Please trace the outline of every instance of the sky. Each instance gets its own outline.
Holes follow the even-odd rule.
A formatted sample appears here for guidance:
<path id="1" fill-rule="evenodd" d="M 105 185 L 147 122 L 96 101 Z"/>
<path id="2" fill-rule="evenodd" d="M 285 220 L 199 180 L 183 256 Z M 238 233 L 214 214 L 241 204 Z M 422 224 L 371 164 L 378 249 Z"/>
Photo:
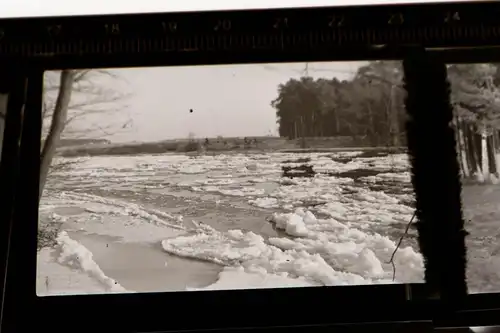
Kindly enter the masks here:
<path id="1" fill-rule="evenodd" d="M 206 66 L 109 69 L 113 76 L 96 76 L 91 82 L 111 94 L 126 95 L 118 104 L 104 105 L 111 110 L 80 118 L 71 126 L 79 133 L 85 133 L 88 128 L 94 129 L 87 133 L 92 137 L 106 138 L 114 142 L 147 141 L 156 141 L 193 136 L 200 138 L 221 136 L 235 137 L 277 135 L 276 112 L 270 104 L 278 95 L 278 85 L 286 82 L 291 78 L 298 78 L 305 73 L 306 63 L 287 63 L 283 64 L 222 65 Z M 309 63 L 307 67 L 309 76 L 345 79 L 351 78 L 359 66 L 366 62 L 329 62 L 325 63 Z M 94 97 L 78 94 L 78 104 L 84 99 L 92 101 Z M 96 124 L 107 130 L 103 132 L 94 128 Z"/>
<path id="2" fill-rule="evenodd" d="M 155 141 L 173 138 L 184 138 L 192 135 L 199 137 L 277 135 L 275 111 L 269 104 L 276 98 L 278 85 L 293 77 L 299 77 L 305 68 L 305 64 L 274 64 L 270 65 L 253 65 L 122 69 L 112 70 L 121 80 L 98 82 L 108 89 L 126 92 L 130 96 L 120 103 L 120 113 L 110 112 L 78 119 L 72 126 L 83 132 L 89 127 L 109 128 L 116 125 L 118 129 L 90 134 L 116 142 L 139 141 Z M 266 8 L 358 5 L 377 4 L 451 2 L 447 0 L 426 1 L 366 0 L 185 0 L 88 0 L 84 1 L 50 0 L 2 0 L 0 17 L 54 16 L 185 11 Z M 314 77 L 331 77 L 348 78 L 362 63 L 321 63 L 310 65 L 309 74 Z"/>

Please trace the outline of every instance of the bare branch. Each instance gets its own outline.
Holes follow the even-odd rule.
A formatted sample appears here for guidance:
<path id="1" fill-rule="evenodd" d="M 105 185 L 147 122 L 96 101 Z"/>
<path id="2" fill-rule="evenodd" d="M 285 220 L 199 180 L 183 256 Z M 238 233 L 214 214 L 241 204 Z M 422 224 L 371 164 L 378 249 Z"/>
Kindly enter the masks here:
<path id="1" fill-rule="evenodd" d="M 394 261 L 395 256 L 398 250 L 399 249 L 404 238 L 407 234 L 411 225 L 412 225 L 413 221 L 416 216 L 416 211 L 415 211 L 405 229 L 405 231 L 403 235 L 400 238 L 398 242 L 396 247 L 393 252 L 390 259 L 387 263 L 388 263 L 392 264 L 393 270 L 393 275 L 392 280 L 395 281 L 396 271 L 396 267 Z"/>
<path id="2" fill-rule="evenodd" d="M 115 89 L 103 87 L 99 81 L 105 78 L 116 80 L 122 79 L 118 75 L 106 70 L 85 69 L 74 71 L 74 81 L 72 87 L 72 100 L 68 108 L 68 114 L 64 124 L 64 137 L 72 137 L 79 136 L 77 132 L 83 132 L 84 136 L 95 135 L 112 135 L 111 131 L 118 129 L 116 128 L 125 129 L 131 122 L 130 118 L 124 123 L 118 123 L 114 125 L 108 126 L 104 129 L 102 125 L 90 124 L 93 129 L 81 129 L 69 128 L 67 127 L 76 121 L 80 124 L 80 120 L 103 113 L 109 114 L 122 111 L 126 108 L 125 101 L 132 95 L 128 93 L 117 92 Z M 44 120 L 43 135 L 45 136 L 49 131 L 48 127 L 54 115 L 55 101 L 55 96 L 59 91 L 59 87 L 55 79 L 57 76 L 50 73 L 45 76 L 45 85 L 44 89 L 45 93 L 42 115 Z"/>
<path id="3" fill-rule="evenodd" d="M 89 69 L 85 70 L 81 70 L 77 72 L 76 71 L 74 83 L 77 83 L 86 78 L 86 77 L 90 71 Z"/>

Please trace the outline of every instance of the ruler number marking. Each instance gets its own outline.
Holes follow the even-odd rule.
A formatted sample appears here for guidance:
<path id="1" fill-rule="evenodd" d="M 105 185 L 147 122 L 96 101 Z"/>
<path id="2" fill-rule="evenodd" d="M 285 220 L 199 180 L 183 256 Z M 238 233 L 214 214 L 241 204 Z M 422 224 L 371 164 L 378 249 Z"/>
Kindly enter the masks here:
<path id="1" fill-rule="evenodd" d="M 111 23 L 109 24 L 105 24 L 104 27 L 107 34 L 111 34 L 115 35 L 120 33 L 120 27 L 118 23 Z"/>
<path id="2" fill-rule="evenodd" d="M 345 25 L 345 19 L 344 15 L 330 15 L 328 21 L 328 27 L 340 27 Z"/>
<path id="3" fill-rule="evenodd" d="M 288 18 L 286 17 L 278 17 L 277 19 L 276 17 L 273 25 L 274 30 L 275 29 L 288 28 Z"/>
<path id="4" fill-rule="evenodd" d="M 60 25 L 50 25 L 46 27 L 46 30 L 49 35 L 49 36 L 53 37 L 59 35 L 62 29 L 62 26 Z"/>
<path id="5" fill-rule="evenodd" d="M 178 26 L 177 22 L 162 22 L 163 31 L 166 32 L 176 32 L 178 27 Z"/>
<path id="6" fill-rule="evenodd" d="M 388 24 L 391 25 L 399 25 L 403 24 L 405 20 L 404 19 L 404 15 L 401 13 L 393 13 L 395 14 L 391 14 L 390 19 L 389 17 Z"/>
<path id="7" fill-rule="evenodd" d="M 446 23 L 450 23 L 454 21 L 460 21 L 460 16 L 459 12 L 447 12 L 445 16 L 444 21 Z"/>
<path id="8" fill-rule="evenodd" d="M 219 19 L 213 29 L 215 31 L 227 31 L 231 30 L 232 25 L 230 20 L 224 19 L 220 20 Z"/>

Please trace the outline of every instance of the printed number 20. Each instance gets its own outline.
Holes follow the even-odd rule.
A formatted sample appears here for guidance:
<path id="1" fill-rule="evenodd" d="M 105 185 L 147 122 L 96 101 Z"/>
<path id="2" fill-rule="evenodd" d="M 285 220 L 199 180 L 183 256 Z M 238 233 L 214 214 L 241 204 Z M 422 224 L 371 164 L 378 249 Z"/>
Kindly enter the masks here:
<path id="1" fill-rule="evenodd" d="M 214 31 L 221 31 L 219 30 L 227 31 L 231 29 L 231 21 L 229 20 L 219 20 L 215 26 L 214 27 Z"/>

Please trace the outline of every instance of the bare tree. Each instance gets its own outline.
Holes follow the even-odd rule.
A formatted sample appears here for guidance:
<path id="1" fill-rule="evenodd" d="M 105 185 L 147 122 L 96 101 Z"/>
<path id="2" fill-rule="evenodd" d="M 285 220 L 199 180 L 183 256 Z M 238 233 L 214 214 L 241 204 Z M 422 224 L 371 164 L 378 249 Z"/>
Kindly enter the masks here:
<path id="1" fill-rule="evenodd" d="M 123 102 L 126 101 L 130 94 L 119 91 L 114 87 L 123 79 L 109 71 L 101 70 L 80 70 L 75 72 L 72 88 L 72 95 L 64 128 L 63 137 L 72 139 L 89 138 L 94 139 L 112 135 L 119 131 L 126 129 L 131 122 L 130 118 L 123 120 L 125 106 Z M 44 97 L 42 115 L 44 123 L 42 136 L 47 137 L 52 119 L 53 113 L 55 109 L 57 98 L 60 93 L 59 72 L 47 72 L 44 79 Z M 102 125 L 102 117 L 115 118 L 121 118 L 122 120 L 110 122 L 106 127 Z"/>
<path id="2" fill-rule="evenodd" d="M 104 116 L 117 111 L 122 111 L 124 106 L 119 104 L 124 101 L 128 95 L 119 92 L 112 88 L 107 88 L 102 79 L 110 78 L 115 80 L 120 79 L 110 72 L 98 70 L 64 70 L 60 72 L 50 72 L 45 76 L 44 89 L 44 96 L 42 112 L 43 121 L 42 136 L 42 145 L 40 163 L 40 177 L 39 198 L 41 198 L 56 150 L 62 137 L 74 138 L 96 138 L 110 135 L 126 128 L 131 123 L 130 119 L 119 121 L 105 127 L 100 124 L 98 120 L 92 123 L 88 119 Z M 79 121 L 84 122 L 86 126 L 71 126 Z"/>
<path id="3" fill-rule="evenodd" d="M 51 124 L 41 151 L 40 166 L 39 200 L 41 198 L 51 163 L 56 150 L 57 144 L 67 122 L 68 114 L 68 109 L 71 97 L 73 84 L 75 79 L 76 73 L 70 70 L 63 70 L 60 76 L 60 80 L 59 91 L 54 109 L 51 115 Z"/>

